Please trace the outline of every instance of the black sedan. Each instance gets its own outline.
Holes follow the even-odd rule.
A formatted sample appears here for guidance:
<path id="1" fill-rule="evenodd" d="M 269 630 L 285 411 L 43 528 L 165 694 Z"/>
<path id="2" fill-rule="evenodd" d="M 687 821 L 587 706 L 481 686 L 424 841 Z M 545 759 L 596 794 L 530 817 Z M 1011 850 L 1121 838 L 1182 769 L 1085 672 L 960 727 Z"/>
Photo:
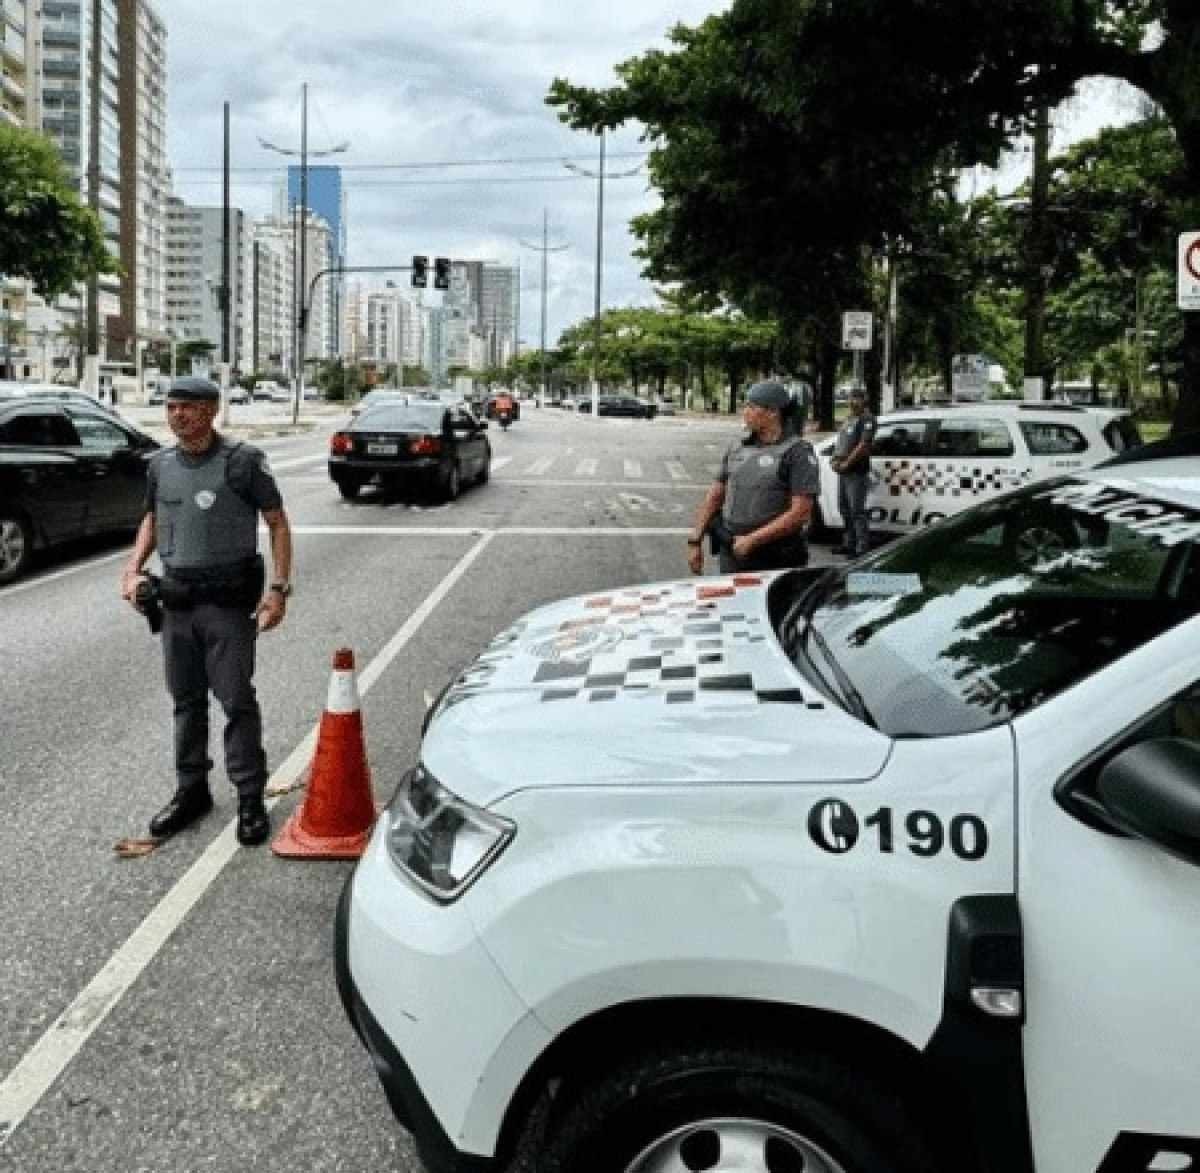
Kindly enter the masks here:
<path id="1" fill-rule="evenodd" d="M 143 517 L 147 460 L 159 444 L 112 413 L 97 407 L 27 397 L 0 402 L 0 584 L 13 580 L 26 569 L 34 550 L 102 533 L 134 531 Z"/>
<path id="2" fill-rule="evenodd" d="M 652 419 L 656 413 L 656 407 L 633 396 L 603 395 L 598 397 L 597 406 L 597 416 L 615 416 Z M 592 407 L 591 397 L 585 396 L 579 400 L 578 411 L 590 414 Z"/>
<path id="3" fill-rule="evenodd" d="M 407 403 L 384 403 L 368 409 L 331 437 L 328 468 L 332 479 L 345 499 L 354 499 L 365 484 L 376 483 L 388 491 L 406 484 L 419 486 L 446 500 L 455 500 L 464 484 L 486 482 L 490 476 L 491 448 L 485 433 L 487 425 L 462 406 L 449 407 L 437 402 L 415 400 Z"/>

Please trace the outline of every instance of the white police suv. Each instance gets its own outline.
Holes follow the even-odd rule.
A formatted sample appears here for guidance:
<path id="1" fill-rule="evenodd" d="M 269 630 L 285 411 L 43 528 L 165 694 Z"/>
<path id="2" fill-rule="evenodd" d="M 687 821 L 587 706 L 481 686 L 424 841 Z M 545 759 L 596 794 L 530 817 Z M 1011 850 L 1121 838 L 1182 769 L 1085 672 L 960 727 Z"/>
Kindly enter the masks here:
<path id="1" fill-rule="evenodd" d="M 419 762 L 404 777 L 343 895 L 337 918 L 337 968 L 342 1000 L 431 1171 L 533 1169 L 564 1173 L 1134 1173 L 1200 1167 L 1200 451 L 1185 456 L 1125 463 L 1057 478 L 984 503 L 844 568 L 666 583 L 569 600 L 534 612 L 498 637 L 446 690 L 428 719 Z"/>
<path id="2" fill-rule="evenodd" d="M 873 533 L 906 534 L 988 499 L 1036 481 L 1097 465 L 1141 443 L 1135 422 L 1125 410 L 1056 403 L 1026 403 L 995 401 L 976 404 L 948 404 L 899 410 L 879 417 L 871 464 L 874 482 L 867 504 Z M 843 525 L 838 506 L 838 478 L 830 466 L 836 442 L 829 440 L 815 446 L 822 469 L 822 491 L 816 506 L 814 530 Z"/>

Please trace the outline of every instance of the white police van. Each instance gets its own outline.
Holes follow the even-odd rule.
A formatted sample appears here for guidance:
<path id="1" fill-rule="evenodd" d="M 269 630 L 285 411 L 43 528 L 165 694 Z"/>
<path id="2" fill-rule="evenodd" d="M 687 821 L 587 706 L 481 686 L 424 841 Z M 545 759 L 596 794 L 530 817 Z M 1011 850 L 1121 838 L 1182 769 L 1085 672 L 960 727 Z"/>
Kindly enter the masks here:
<path id="1" fill-rule="evenodd" d="M 933 1173 L 1146 1173 L 1200 1168 L 1200 447 L 1188 457 L 1130 462 L 1053 479 L 978 506 L 846 567 L 651 585 L 565 601 L 533 612 L 497 638 L 449 687 L 430 714 L 418 763 L 403 779 L 338 905 L 336 958 L 341 996 L 429 1170 L 535 1169 L 563 1173 Z M 1041 557 L 1018 560 L 1012 534 L 1037 529 L 1059 537 Z"/>
<path id="2" fill-rule="evenodd" d="M 1128 411 L 1066 404 L 992 401 L 909 408 L 880 416 L 872 451 L 873 486 L 867 503 L 873 533 L 907 534 L 984 500 L 1032 482 L 1101 463 L 1142 442 Z M 822 469 L 822 486 L 814 517 L 814 533 L 843 524 L 838 505 L 838 478 L 830 466 L 836 441 L 830 439 L 815 446 Z"/>

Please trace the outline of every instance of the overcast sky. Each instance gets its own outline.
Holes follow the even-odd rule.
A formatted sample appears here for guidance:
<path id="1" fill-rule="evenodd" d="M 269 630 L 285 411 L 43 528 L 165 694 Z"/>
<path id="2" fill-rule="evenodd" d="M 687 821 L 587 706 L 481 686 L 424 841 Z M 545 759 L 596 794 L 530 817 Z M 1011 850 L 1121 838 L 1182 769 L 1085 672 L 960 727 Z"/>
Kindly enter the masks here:
<path id="1" fill-rule="evenodd" d="M 539 344 L 540 255 L 520 242 L 540 243 L 543 209 L 548 209 L 552 243 L 571 246 L 549 257 L 548 307 L 550 344 L 561 329 L 591 314 L 594 294 L 597 184 L 571 175 L 561 159 L 596 170 L 598 140 L 563 127 L 543 99 L 554 76 L 598 86 L 614 83 L 613 65 L 666 42 L 665 33 L 676 23 L 694 24 L 727 5 L 713 0 L 443 0 L 434 4 L 371 0 L 157 0 L 168 25 L 169 111 L 168 141 L 177 194 L 193 205 L 220 203 L 221 102 L 232 102 L 233 203 L 255 217 L 269 212 L 285 160 L 259 147 L 259 136 L 283 146 L 300 146 L 300 83 L 309 82 L 309 148 L 313 152 L 348 140 L 351 149 L 334 159 L 345 167 L 349 264 L 405 263 L 415 253 L 522 263 L 523 341 Z M 643 171 L 605 184 L 603 305 L 654 304 L 653 289 L 641 279 L 628 226 L 631 217 L 654 205 Z M 1110 91 L 1078 104 L 1059 137 L 1081 137 L 1115 116 Z M 623 129 L 609 137 L 609 175 L 639 167 L 645 149 L 635 129 Z M 523 160 L 494 165 L 412 168 L 412 164 L 443 164 L 482 160 Z"/>

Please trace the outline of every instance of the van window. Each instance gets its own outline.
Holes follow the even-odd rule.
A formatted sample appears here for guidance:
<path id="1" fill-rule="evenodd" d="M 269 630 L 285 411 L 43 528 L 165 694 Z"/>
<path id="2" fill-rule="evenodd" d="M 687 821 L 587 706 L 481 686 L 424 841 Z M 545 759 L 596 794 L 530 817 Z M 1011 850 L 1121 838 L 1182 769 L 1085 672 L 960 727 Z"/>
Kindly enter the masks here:
<path id="1" fill-rule="evenodd" d="M 1014 453 L 1014 446 L 1006 423 L 999 419 L 973 418 L 944 418 L 939 423 L 933 454 L 939 457 L 962 458 L 989 457 L 1011 457 Z"/>
<path id="2" fill-rule="evenodd" d="M 1030 452 L 1035 455 L 1055 455 L 1081 453 L 1087 450 L 1088 442 L 1076 428 L 1062 423 L 1050 421 L 1033 421 L 1021 420 L 1020 425 L 1021 431 Z"/>
<path id="3" fill-rule="evenodd" d="M 928 419 L 891 422 L 879 425 L 871 450 L 873 456 L 900 457 L 920 456 L 924 454 L 930 426 Z"/>

